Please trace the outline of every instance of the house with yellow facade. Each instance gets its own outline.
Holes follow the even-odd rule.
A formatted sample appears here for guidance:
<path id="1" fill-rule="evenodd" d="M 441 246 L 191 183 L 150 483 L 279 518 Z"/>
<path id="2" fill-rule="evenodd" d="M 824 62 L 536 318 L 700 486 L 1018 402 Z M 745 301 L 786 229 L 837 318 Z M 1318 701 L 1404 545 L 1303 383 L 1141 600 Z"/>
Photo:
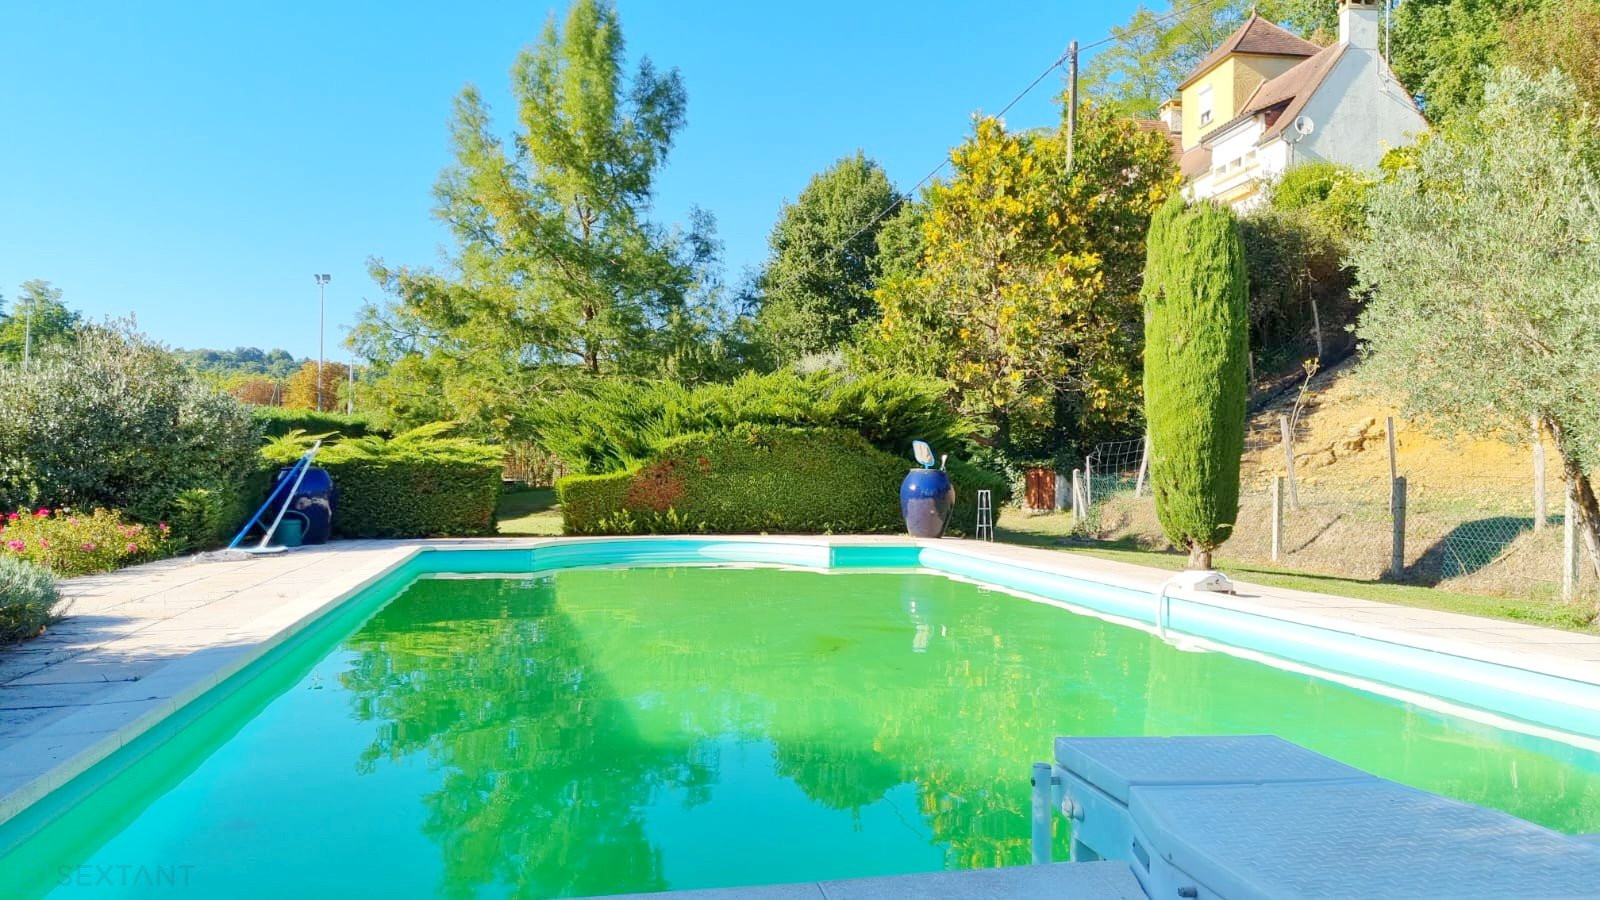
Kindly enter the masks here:
<path id="1" fill-rule="evenodd" d="M 1379 0 L 1339 0 L 1339 39 L 1325 48 L 1309 42 L 1254 14 L 1179 85 L 1179 96 L 1163 105 L 1160 118 L 1180 144 L 1180 166 L 1190 199 L 1216 199 L 1242 210 L 1260 202 L 1263 187 L 1292 166 L 1309 161 L 1326 161 L 1361 170 L 1374 170 L 1387 150 L 1410 143 L 1428 127 L 1409 92 L 1396 79 L 1379 48 L 1381 8 Z"/>

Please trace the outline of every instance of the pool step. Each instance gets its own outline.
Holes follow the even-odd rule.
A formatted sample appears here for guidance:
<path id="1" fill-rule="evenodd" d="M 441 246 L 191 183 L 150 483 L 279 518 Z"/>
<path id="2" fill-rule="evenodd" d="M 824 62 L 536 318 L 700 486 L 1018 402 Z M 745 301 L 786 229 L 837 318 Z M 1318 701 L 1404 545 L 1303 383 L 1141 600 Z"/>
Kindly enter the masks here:
<path id="1" fill-rule="evenodd" d="M 1556 832 L 1504 813 L 1455 801 L 1367 774 L 1272 736 L 1164 738 L 1061 738 L 1056 741 L 1056 774 L 1063 795 L 1061 808 L 1073 818 L 1073 859 L 1125 861 L 1152 900 L 1242 900 L 1306 896 L 1345 897 L 1594 897 L 1600 894 L 1600 844 Z"/>

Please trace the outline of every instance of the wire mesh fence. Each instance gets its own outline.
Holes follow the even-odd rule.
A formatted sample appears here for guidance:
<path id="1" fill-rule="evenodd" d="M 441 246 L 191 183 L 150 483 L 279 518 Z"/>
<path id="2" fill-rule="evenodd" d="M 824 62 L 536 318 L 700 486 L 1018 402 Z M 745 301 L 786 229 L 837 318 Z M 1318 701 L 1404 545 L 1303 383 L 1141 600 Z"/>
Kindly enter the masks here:
<path id="1" fill-rule="evenodd" d="M 1545 599 L 1590 599 L 1600 596 L 1600 587 L 1578 544 L 1565 528 L 1565 486 L 1555 465 L 1535 485 L 1537 466 L 1518 471 L 1465 472 L 1423 454 L 1387 456 L 1386 426 L 1368 422 L 1330 448 L 1291 445 L 1292 454 L 1280 455 L 1282 430 L 1247 433 L 1247 446 L 1256 441 L 1256 459 L 1246 465 L 1235 529 L 1222 551 L 1224 557 L 1300 571 L 1367 580 L 1379 579 L 1479 593 Z M 1150 496 L 1134 496 L 1144 443 L 1138 440 L 1100 446 L 1084 462 L 1093 491 L 1090 507 L 1078 514 L 1081 529 L 1091 534 L 1158 544 L 1162 532 Z M 1370 451 L 1366 466 L 1330 464 L 1339 454 Z M 1390 464 L 1405 483 L 1399 496 L 1388 472 Z M 1288 456 L 1296 458 L 1296 476 L 1289 478 Z M 1396 432 L 1396 445 L 1405 447 L 1404 432 Z"/>
<path id="2" fill-rule="evenodd" d="M 1102 498 L 1108 498 L 1120 492 L 1137 490 L 1145 467 L 1146 440 L 1142 437 L 1137 439 L 1103 443 L 1097 446 L 1085 459 L 1084 478 L 1087 483 L 1090 502 L 1096 502 Z"/>

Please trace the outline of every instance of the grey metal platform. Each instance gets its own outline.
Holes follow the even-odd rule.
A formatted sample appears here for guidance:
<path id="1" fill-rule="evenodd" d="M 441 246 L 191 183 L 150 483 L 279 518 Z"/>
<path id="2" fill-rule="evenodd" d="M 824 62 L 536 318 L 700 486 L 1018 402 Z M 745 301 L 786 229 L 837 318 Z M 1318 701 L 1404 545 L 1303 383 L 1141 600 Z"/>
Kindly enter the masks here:
<path id="1" fill-rule="evenodd" d="M 1271 736 L 1213 738 L 1059 739 L 1055 748 L 1064 809 L 1073 816 L 1074 858 L 1126 861 L 1153 900 L 1321 897 L 1450 897 L 1539 898 L 1600 897 L 1600 845 L 1539 826 L 1505 813 L 1462 803 L 1370 775 Z"/>

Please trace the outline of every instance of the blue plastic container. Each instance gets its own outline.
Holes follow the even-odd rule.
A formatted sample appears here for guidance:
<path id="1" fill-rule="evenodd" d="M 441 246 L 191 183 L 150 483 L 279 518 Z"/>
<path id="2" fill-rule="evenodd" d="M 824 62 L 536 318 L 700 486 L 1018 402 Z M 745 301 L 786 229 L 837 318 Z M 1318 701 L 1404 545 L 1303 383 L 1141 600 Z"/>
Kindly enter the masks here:
<path id="1" fill-rule="evenodd" d="M 901 511 L 909 534 L 921 538 L 941 538 L 953 509 L 956 494 L 946 472 L 941 469 L 910 469 L 900 488 Z"/>
<path id="2" fill-rule="evenodd" d="M 303 543 L 315 545 L 326 543 L 331 536 L 331 521 L 336 500 L 336 490 L 330 475 L 325 469 L 313 467 L 308 469 L 295 494 L 289 501 L 289 511 L 305 516 L 306 522 Z M 278 479 L 288 477 L 289 467 L 278 472 Z"/>

